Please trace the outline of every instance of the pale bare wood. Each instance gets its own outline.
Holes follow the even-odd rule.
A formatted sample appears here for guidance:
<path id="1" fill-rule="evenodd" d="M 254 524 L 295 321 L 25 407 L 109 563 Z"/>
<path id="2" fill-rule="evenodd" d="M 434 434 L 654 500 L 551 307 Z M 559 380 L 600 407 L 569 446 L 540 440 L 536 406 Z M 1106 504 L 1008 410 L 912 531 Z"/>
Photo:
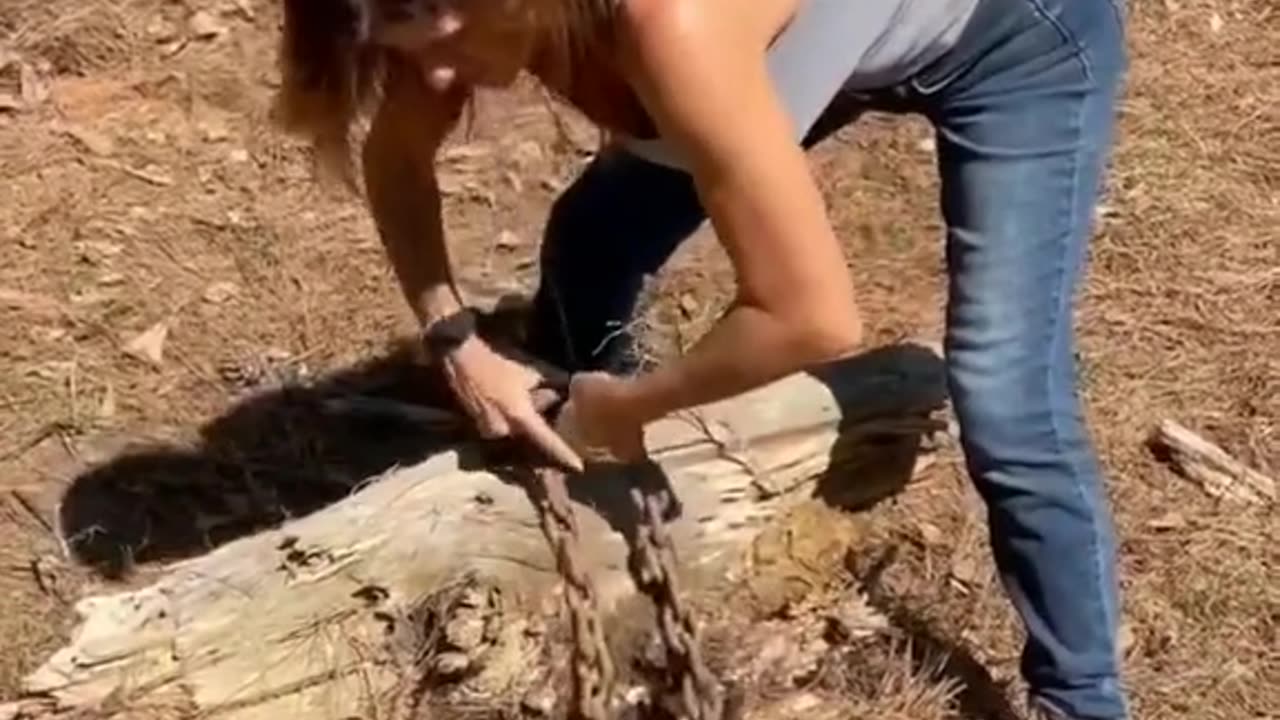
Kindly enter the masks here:
<path id="1" fill-rule="evenodd" d="M 358 716 L 373 697 L 387 694 L 396 681 L 393 667 L 369 661 L 386 644 L 386 614 L 416 605 L 425 595 L 470 576 L 500 589 L 507 605 L 499 639 L 487 644 L 476 686 L 497 694 L 533 662 L 537 650 L 518 609 L 545 607 L 559 580 L 524 488 L 481 464 L 469 448 L 457 448 L 412 467 L 394 468 L 338 503 L 275 529 L 232 542 L 202 557 L 175 564 L 153 584 L 136 591 L 85 598 L 76 605 L 83 621 L 70 642 L 27 679 L 27 691 L 53 697 L 61 707 L 89 706 L 113 694 L 141 698 L 182 687 L 201 712 L 239 720 L 263 720 L 287 717 L 329 720 Z M 927 416 L 945 402 L 939 360 L 930 350 L 908 346 L 856 359 L 818 373 L 791 376 L 746 395 L 655 423 L 645 430 L 649 452 L 681 500 L 682 512 L 671 528 L 692 586 L 722 577 L 768 520 L 834 484 L 854 488 L 877 453 L 864 442 L 869 436 L 923 433 L 937 427 Z M 635 592 L 625 568 L 629 515 L 625 477 L 596 472 L 573 482 L 584 547 L 608 608 Z M 840 477 L 840 468 L 858 468 L 856 477 Z"/>
<path id="2" fill-rule="evenodd" d="M 1205 492 L 1215 497 L 1231 499 L 1257 504 L 1275 503 L 1277 499 L 1277 483 L 1274 479 L 1241 463 L 1220 447 L 1173 420 L 1165 420 L 1157 426 L 1154 441 L 1169 451 L 1172 460 L 1180 472 L 1203 488 Z"/>

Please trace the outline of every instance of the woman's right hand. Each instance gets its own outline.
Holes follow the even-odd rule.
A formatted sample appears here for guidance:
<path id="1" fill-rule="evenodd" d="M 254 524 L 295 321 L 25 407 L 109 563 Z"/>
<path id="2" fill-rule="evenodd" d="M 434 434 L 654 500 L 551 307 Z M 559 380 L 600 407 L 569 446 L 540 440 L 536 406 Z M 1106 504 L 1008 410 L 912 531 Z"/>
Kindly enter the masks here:
<path id="1" fill-rule="evenodd" d="M 495 351 L 480 337 L 473 335 L 441 358 L 445 375 L 457 399 L 474 421 L 481 435 L 491 438 L 521 435 L 557 462 L 575 471 L 583 470 L 583 461 L 567 442 L 553 429 L 541 413 L 555 398 L 555 388 L 567 386 L 567 382 L 549 369 L 539 369 Z"/>

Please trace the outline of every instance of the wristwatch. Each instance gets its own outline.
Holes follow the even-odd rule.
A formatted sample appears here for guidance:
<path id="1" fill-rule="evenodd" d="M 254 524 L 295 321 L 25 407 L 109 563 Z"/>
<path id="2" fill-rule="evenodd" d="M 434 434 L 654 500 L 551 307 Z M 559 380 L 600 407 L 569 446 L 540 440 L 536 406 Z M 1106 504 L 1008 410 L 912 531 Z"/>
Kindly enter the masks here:
<path id="1" fill-rule="evenodd" d="M 476 317 L 474 311 L 468 308 L 463 308 L 427 326 L 422 333 L 423 346 L 433 359 L 442 358 L 462 344 L 476 332 Z"/>

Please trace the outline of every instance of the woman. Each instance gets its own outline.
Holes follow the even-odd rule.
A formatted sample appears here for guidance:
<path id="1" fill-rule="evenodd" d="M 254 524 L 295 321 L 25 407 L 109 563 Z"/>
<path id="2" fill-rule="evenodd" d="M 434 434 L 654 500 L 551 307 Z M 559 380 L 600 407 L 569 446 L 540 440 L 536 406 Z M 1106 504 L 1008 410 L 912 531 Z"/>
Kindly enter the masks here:
<path id="1" fill-rule="evenodd" d="M 580 452 L 627 461 L 642 457 L 641 425 L 675 410 L 724 398 L 858 349 L 861 323 L 845 262 L 803 152 L 867 108 L 923 113 L 936 128 L 950 286 L 945 343 L 949 383 L 970 474 L 988 505 L 992 546 L 1003 580 L 1029 634 L 1021 665 L 1036 709 L 1046 717 L 1109 720 L 1127 716 L 1116 650 L 1118 599 L 1112 532 L 1097 460 L 1074 391 L 1072 306 L 1111 136 L 1118 84 L 1126 63 L 1119 0 L 287 0 L 282 117 L 343 168 L 349 126 L 381 87 L 363 154 L 363 177 L 374 217 L 404 292 L 423 326 L 426 343 L 485 435 L 525 434 L 568 465 L 581 467 Z M 576 373 L 565 412 L 576 419 L 572 446 L 547 426 L 531 396 L 544 379 L 535 368 L 477 339 L 450 276 L 433 167 L 436 152 L 475 87 L 507 85 L 525 69 L 618 138 L 555 203 L 547 228 L 531 332 L 532 354 Z M 642 282 L 708 217 L 733 263 L 739 285 L 736 300 L 714 328 L 688 353 L 647 372 L 629 372 L 627 325 Z"/>

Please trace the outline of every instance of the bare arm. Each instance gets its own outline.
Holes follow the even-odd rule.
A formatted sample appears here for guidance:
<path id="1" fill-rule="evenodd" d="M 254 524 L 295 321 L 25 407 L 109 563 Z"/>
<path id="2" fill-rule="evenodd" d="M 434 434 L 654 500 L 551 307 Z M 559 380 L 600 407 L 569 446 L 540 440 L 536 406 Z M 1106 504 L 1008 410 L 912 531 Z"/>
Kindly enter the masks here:
<path id="1" fill-rule="evenodd" d="M 843 254 L 827 218 L 824 203 L 766 71 L 765 50 L 786 0 L 745 5 L 735 0 L 683 0 L 676 2 L 635 1 L 630 4 L 624 51 L 634 82 L 664 134 L 687 158 L 702 200 L 737 272 L 738 296 L 726 315 L 690 352 L 630 384 L 628 403 L 643 422 L 678 409 L 722 399 L 754 388 L 802 368 L 850 353 L 861 340 L 861 324 Z"/>
<path id="2" fill-rule="evenodd" d="M 441 219 L 441 200 L 435 172 L 436 153 L 456 122 L 466 97 L 463 91 L 436 93 L 427 89 L 412 70 L 397 65 L 390 74 L 383 103 L 375 117 L 363 151 L 363 170 L 370 207 L 382 242 L 406 299 L 423 326 L 460 309 L 461 303 L 452 275 Z"/>
<path id="3" fill-rule="evenodd" d="M 370 205 L 381 238 L 405 296 L 421 324 L 427 326 L 463 307 L 454 282 L 443 232 L 440 195 L 435 172 L 436 153 L 458 118 L 469 91 L 462 87 L 442 91 L 430 90 L 413 68 L 397 67 L 389 79 L 385 99 L 375 118 L 363 151 L 363 165 Z M 545 380 L 541 371 L 496 352 L 474 335 L 439 359 L 453 392 L 485 436 L 497 437 L 522 434 L 554 459 L 571 468 L 580 468 L 583 462 L 537 411 L 532 394 Z"/>

